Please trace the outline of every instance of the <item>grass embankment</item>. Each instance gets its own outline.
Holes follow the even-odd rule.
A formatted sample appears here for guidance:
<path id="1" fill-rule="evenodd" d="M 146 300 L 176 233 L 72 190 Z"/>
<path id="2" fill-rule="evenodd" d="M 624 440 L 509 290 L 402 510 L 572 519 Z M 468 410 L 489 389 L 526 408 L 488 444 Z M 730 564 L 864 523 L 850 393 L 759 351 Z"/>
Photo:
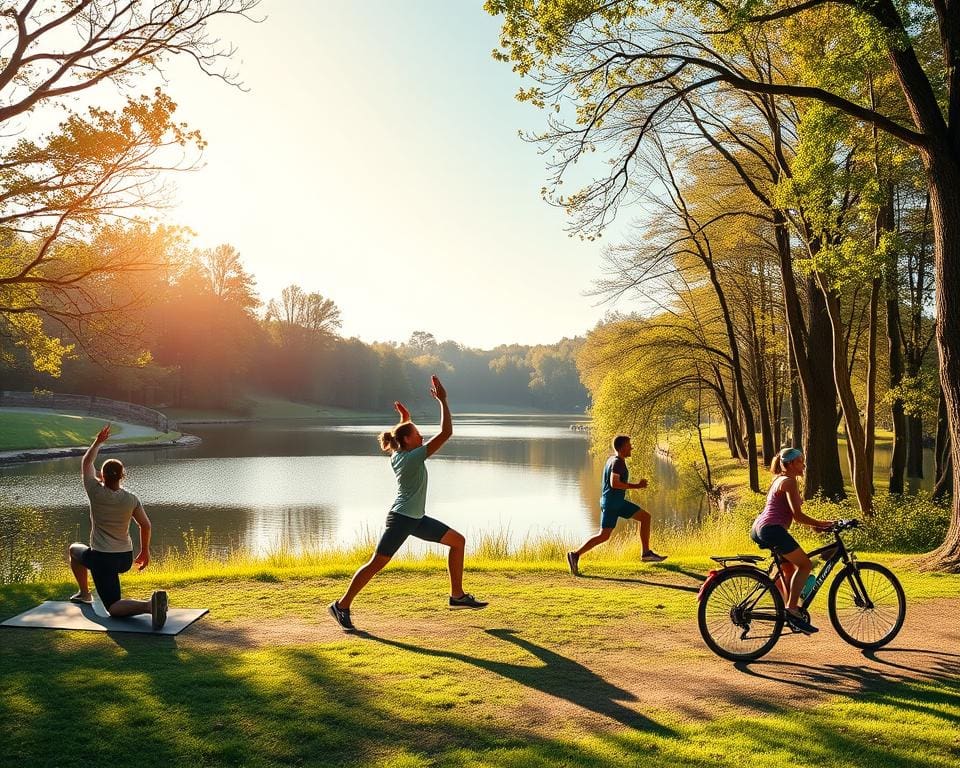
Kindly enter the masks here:
<path id="1" fill-rule="evenodd" d="M 169 432 L 163 433 L 141 426 L 73 413 L 53 411 L 47 412 L 12 409 L 0 409 L 0 451 L 26 450 L 44 448 L 76 447 L 89 445 L 105 423 L 110 422 L 112 434 L 108 444 L 131 442 L 144 443 L 172 440 L 180 436 L 180 432 Z"/>
<path id="2" fill-rule="evenodd" d="M 611 565 L 585 558 L 585 578 L 570 578 L 558 563 L 472 560 L 466 586 L 493 603 L 481 614 L 443 610 L 446 581 L 439 558 L 400 562 L 375 579 L 354 606 L 355 620 L 369 634 L 342 636 L 323 610 L 359 561 L 344 553 L 326 564 L 271 566 L 260 563 L 126 577 L 133 594 L 168 587 L 174 605 L 209 606 L 211 615 L 177 638 L 0 629 L 0 748 L 12 764 L 71 766 L 129 764 L 132 755 L 140 766 L 198 765 L 487 766 L 779 766 L 790 764 L 853 766 L 953 766 L 960 757 L 955 725 L 960 715 L 960 665 L 955 654 L 935 649 L 932 668 L 910 673 L 905 651 L 869 660 L 844 645 L 837 661 L 804 649 L 835 647 L 836 637 L 784 638 L 770 660 L 737 669 L 709 654 L 700 641 L 694 623 L 695 591 L 707 565 L 704 558 L 681 558 L 659 565 Z M 929 598 L 960 595 L 960 577 L 921 575 L 902 562 L 898 565 L 914 611 Z M 71 586 L 65 583 L 0 588 L 0 615 L 11 615 L 44 599 L 62 599 Z"/>
<path id="3" fill-rule="evenodd" d="M 335 420 L 383 418 L 383 414 L 296 402 L 262 395 L 248 395 L 232 409 L 196 409 L 162 408 L 163 412 L 172 420 L 179 423 L 248 420 L 304 420 L 327 419 Z"/>

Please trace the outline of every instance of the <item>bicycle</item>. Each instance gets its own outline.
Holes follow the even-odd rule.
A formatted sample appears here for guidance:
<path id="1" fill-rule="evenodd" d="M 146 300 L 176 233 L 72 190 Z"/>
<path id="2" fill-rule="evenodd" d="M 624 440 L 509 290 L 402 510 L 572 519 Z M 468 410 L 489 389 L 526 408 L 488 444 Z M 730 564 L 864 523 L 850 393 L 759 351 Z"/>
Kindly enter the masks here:
<path id="1" fill-rule="evenodd" d="M 777 585 L 777 580 L 784 584 L 781 555 L 772 551 L 772 561 L 766 571 L 756 565 L 767 558 L 761 555 L 740 555 L 710 558 L 721 565 L 720 569 L 710 571 L 698 594 L 698 623 L 701 634 L 708 647 L 721 657 L 734 661 L 753 661 L 768 653 L 779 639 L 785 627 L 796 634 L 787 617 L 783 595 Z M 878 649 L 894 639 L 902 627 L 906 609 L 905 593 L 895 575 L 882 565 L 857 560 L 854 552 L 847 548 L 840 534 L 859 525 L 858 520 L 837 520 L 827 531 L 834 535 L 834 541 L 809 553 L 810 558 L 820 555 L 825 561 L 810 589 L 802 593 L 800 611 L 809 622 L 809 607 L 835 566 L 842 561 L 844 565 L 831 584 L 828 597 L 829 616 L 834 629 L 844 641 L 860 649 Z"/>

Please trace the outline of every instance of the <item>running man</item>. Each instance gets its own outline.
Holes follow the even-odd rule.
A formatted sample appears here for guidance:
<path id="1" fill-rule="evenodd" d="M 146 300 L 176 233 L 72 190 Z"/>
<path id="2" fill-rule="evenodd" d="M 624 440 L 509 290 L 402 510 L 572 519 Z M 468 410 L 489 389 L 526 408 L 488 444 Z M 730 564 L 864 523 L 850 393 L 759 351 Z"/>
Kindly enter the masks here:
<path id="1" fill-rule="evenodd" d="M 626 490 L 647 488 L 647 479 L 642 479 L 636 483 L 629 483 L 626 459 L 631 456 L 632 447 L 629 435 L 618 435 L 611 441 L 615 454 L 608 459 L 604 467 L 602 477 L 602 490 L 600 502 L 601 512 L 601 530 L 588 540 L 577 550 L 567 553 L 567 562 L 571 573 L 575 576 L 579 576 L 579 557 L 609 539 L 619 519 L 626 518 L 640 522 L 640 535 L 642 547 L 641 560 L 645 562 L 661 562 L 667 558 L 650 549 L 650 537 L 651 517 L 649 513 L 636 504 L 626 499 Z"/>
<path id="2" fill-rule="evenodd" d="M 71 602 L 92 605 L 92 596 L 89 586 L 90 574 L 103 604 L 112 617 L 126 617 L 143 614 L 151 614 L 153 629 L 161 629 L 166 620 L 168 600 L 166 591 L 154 591 L 149 601 L 122 599 L 119 574 L 129 571 L 134 562 L 142 572 L 150 563 L 151 524 L 138 498 L 132 493 L 121 487 L 125 472 L 122 462 L 116 459 L 105 460 L 98 475 L 94 465 L 100 446 L 110 437 L 110 425 L 105 425 L 82 459 L 82 482 L 89 500 L 91 526 L 90 546 L 75 542 L 69 546 L 70 565 L 80 590 L 69 598 Z M 131 519 L 139 525 L 139 554 L 133 558 L 133 546 L 129 531 Z"/>

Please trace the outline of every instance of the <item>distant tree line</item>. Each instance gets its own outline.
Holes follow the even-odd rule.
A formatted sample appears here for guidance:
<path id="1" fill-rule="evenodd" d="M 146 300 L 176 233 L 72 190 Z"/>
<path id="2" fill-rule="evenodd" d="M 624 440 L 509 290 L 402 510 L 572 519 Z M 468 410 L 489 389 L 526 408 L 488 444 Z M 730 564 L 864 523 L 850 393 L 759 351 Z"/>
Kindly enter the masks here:
<path id="1" fill-rule="evenodd" d="M 417 403 L 428 399 L 425 383 L 430 372 L 441 375 L 458 403 L 583 412 L 589 400 L 576 368 L 577 338 L 543 346 L 503 345 L 490 350 L 469 349 L 452 340 L 438 341 L 430 332 L 418 331 L 405 343 L 387 342 L 371 343 L 340 337 L 341 311 L 331 299 L 291 284 L 265 303 L 258 297 L 254 279 L 245 269 L 238 252 L 228 244 L 205 250 L 189 249 L 181 232 L 138 227 L 114 230 L 113 236 L 129 249 L 154 254 L 154 266 L 136 271 L 137 290 L 150 297 L 110 317 L 123 330 L 110 329 L 107 351 L 95 343 L 77 343 L 78 336 L 55 337 L 65 350 L 57 366 L 36 366 L 27 347 L 13 347 L 8 354 L 3 375 L 5 388 L 40 388 L 112 397 L 153 406 L 232 409 L 242 407 L 244 394 L 253 391 L 306 403 L 361 410 L 388 409 L 395 398 Z M 117 280 L 88 283 L 85 289 L 98 305 L 110 303 L 110 296 L 126 290 Z"/>

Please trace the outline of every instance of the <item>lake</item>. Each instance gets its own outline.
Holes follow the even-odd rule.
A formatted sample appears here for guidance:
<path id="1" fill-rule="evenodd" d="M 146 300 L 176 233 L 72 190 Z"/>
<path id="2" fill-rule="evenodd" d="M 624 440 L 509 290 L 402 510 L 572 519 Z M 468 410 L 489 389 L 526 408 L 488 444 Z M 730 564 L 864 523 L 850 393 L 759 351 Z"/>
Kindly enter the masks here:
<path id="1" fill-rule="evenodd" d="M 127 466 L 126 486 L 140 497 L 154 525 L 154 551 L 182 545 L 184 530 L 209 531 L 215 547 L 241 547 L 260 554 L 282 547 L 294 550 L 369 541 L 378 537 L 397 486 L 387 456 L 380 452 L 375 435 L 386 425 L 312 423 L 290 422 L 185 426 L 186 431 L 203 438 L 199 447 L 110 454 L 121 458 Z M 597 530 L 599 519 L 600 472 L 605 458 L 590 456 L 588 436 L 569 427 L 583 416 L 469 415 L 455 415 L 455 436 L 428 461 L 429 481 L 427 512 L 467 535 L 468 544 L 484 533 L 505 534 L 512 544 L 546 534 L 577 540 Z M 85 541 L 90 531 L 86 501 L 79 479 L 80 458 L 22 464 L 0 468 L 0 495 L 46 512 L 62 537 Z M 677 522 L 697 512 L 679 508 L 675 500 L 676 478 L 669 464 L 660 462 L 659 474 L 640 498 L 659 518 Z M 421 425 L 425 437 L 438 430 L 437 426 Z M 414 541 L 406 549 L 421 547 Z"/>
<path id="2" fill-rule="evenodd" d="M 206 532 L 216 548 L 242 548 L 260 554 L 281 548 L 294 550 L 372 542 L 378 537 L 397 486 L 388 459 L 379 449 L 375 435 L 386 425 L 290 422 L 190 426 L 185 429 L 204 440 L 198 447 L 117 453 L 127 466 L 127 487 L 140 497 L 154 524 L 154 552 L 182 546 L 184 531 Z M 467 535 L 468 546 L 486 533 L 506 536 L 512 545 L 547 534 L 577 541 L 596 531 L 599 521 L 600 474 L 605 457 L 590 455 L 587 434 L 569 429 L 579 416 L 457 414 L 454 437 L 428 463 L 430 481 L 427 512 Z M 0 496 L 45 512 L 58 538 L 85 541 L 90 533 L 86 500 L 79 480 L 79 457 L 1 467 Z M 659 461 L 649 489 L 635 496 L 654 516 L 654 528 L 697 519 L 702 500 L 680 496 L 676 474 L 669 462 Z M 877 450 L 877 485 L 881 486 L 889 451 Z M 420 542 L 409 542 L 402 551 L 422 551 Z M 437 431 L 437 426 L 421 425 L 425 437 Z"/>

